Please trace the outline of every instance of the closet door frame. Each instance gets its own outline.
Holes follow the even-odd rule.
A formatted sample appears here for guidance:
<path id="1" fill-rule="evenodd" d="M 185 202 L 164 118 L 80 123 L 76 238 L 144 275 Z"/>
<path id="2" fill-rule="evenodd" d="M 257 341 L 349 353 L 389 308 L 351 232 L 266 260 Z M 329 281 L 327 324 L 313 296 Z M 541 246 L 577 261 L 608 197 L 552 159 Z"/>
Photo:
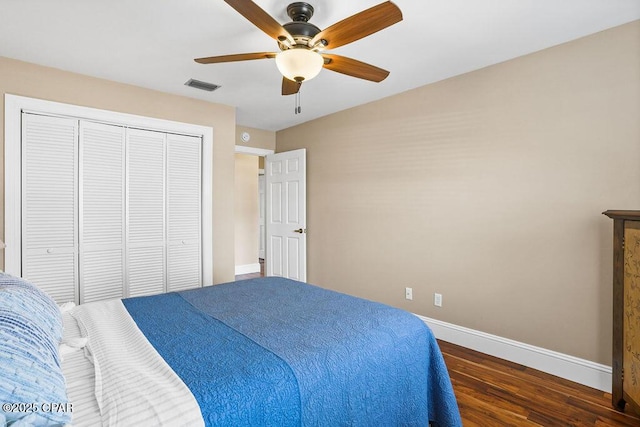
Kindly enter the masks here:
<path id="1" fill-rule="evenodd" d="M 202 213 L 202 281 L 204 286 L 213 285 L 213 270 L 212 177 L 213 127 L 203 126 L 147 117 L 43 100 L 8 94 L 5 94 L 5 237 L 5 272 L 21 277 L 22 268 L 21 199 L 22 195 L 21 160 L 21 120 L 22 112 L 30 112 L 48 115 L 73 117 L 78 119 L 109 123 L 135 128 L 154 130 L 162 132 L 197 136 L 202 138 Z"/>

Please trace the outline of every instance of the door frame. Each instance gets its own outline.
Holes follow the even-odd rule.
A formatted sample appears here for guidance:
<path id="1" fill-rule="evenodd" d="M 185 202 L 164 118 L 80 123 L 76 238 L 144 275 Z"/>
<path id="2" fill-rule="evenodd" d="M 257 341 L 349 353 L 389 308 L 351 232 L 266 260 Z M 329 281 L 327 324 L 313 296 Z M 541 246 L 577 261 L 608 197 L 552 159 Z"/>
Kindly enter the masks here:
<path id="1" fill-rule="evenodd" d="M 8 274 L 20 275 L 22 263 L 21 254 L 22 241 L 21 230 L 21 199 L 22 195 L 21 160 L 21 123 L 22 111 L 27 112 L 70 117 L 145 129 L 202 137 L 202 181 L 201 185 L 202 197 L 202 281 L 204 286 L 213 285 L 213 192 L 212 183 L 213 151 L 213 127 L 204 126 L 148 117 L 63 103 L 8 94 L 5 94 L 5 157 L 4 161 L 5 167 L 5 234 L 4 269 Z"/>
<path id="2" fill-rule="evenodd" d="M 253 155 L 261 157 L 271 154 L 275 154 L 275 150 L 260 148 L 245 146 L 235 145 L 235 153 Z"/>
<path id="3" fill-rule="evenodd" d="M 260 157 L 265 157 L 268 155 L 275 154 L 275 150 L 247 146 L 239 145 L 235 145 L 235 154 L 241 154 L 252 155 Z M 265 266 L 267 262 L 268 251 L 265 250 L 264 260 Z M 257 175 L 255 179 L 258 179 Z M 235 260 L 234 263 L 235 266 Z"/>

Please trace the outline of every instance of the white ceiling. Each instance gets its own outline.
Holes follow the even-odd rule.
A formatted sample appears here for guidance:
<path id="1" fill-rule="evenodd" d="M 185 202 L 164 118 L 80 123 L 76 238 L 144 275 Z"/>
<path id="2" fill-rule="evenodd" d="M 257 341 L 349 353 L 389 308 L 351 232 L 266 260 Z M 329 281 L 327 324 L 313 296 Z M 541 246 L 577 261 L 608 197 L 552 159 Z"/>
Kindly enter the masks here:
<path id="1" fill-rule="evenodd" d="M 238 124 L 268 130 L 280 130 L 309 120 L 536 51 L 635 20 L 640 19 L 640 0 L 394 0 L 403 12 L 403 22 L 333 51 L 389 70 L 391 75 L 382 83 L 373 83 L 325 70 L 316 78 L 304 84 L 301 92 L 302 114 L 294 115 L 294 96 L 280 96 L 281 77 L 272 59 L 204 65 L 193 62 L 196 57 L 277 50 L 276 43 L 221 0 L 0 0 L 0 55 L 93 76 L 236 107 Z M 322 29 L 383 0 L 309 0 L 316 10 L 311 22 Z M 285 9 L 290 0 L 255 0 L 257 4 L 281 23 L 289 22 Z M 189 77 L 221 85 L 220 90 L 210 93 L 184 86 Z"/>

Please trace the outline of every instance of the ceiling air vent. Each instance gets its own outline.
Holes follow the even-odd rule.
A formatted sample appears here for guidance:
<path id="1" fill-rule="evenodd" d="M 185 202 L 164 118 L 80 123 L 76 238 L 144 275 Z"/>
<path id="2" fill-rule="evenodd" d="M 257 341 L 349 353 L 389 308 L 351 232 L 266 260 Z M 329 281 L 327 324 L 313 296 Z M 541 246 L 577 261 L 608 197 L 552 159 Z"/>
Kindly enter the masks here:
<path id="1" fill-rule="evenodd" d="M 189 79 L 185 84 L 185 85 L 198 89 L 211 92 L 216 90 L 220 88 L 221 86 L 214 84 L 197 80 L 195 79 Z"/>

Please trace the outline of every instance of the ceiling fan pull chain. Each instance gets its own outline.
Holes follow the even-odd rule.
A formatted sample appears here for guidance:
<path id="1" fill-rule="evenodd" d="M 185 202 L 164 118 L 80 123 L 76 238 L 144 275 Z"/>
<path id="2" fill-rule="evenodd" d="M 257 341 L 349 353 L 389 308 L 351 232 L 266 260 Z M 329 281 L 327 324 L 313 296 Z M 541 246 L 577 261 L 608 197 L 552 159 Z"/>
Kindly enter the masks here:
<path id="1" fill-rule="evenodd" d="M 300 91 L 298 91 L 295 96 L 295 106 L 294 111 L 296 115 L 301 113 L 300 96 Z"/>

